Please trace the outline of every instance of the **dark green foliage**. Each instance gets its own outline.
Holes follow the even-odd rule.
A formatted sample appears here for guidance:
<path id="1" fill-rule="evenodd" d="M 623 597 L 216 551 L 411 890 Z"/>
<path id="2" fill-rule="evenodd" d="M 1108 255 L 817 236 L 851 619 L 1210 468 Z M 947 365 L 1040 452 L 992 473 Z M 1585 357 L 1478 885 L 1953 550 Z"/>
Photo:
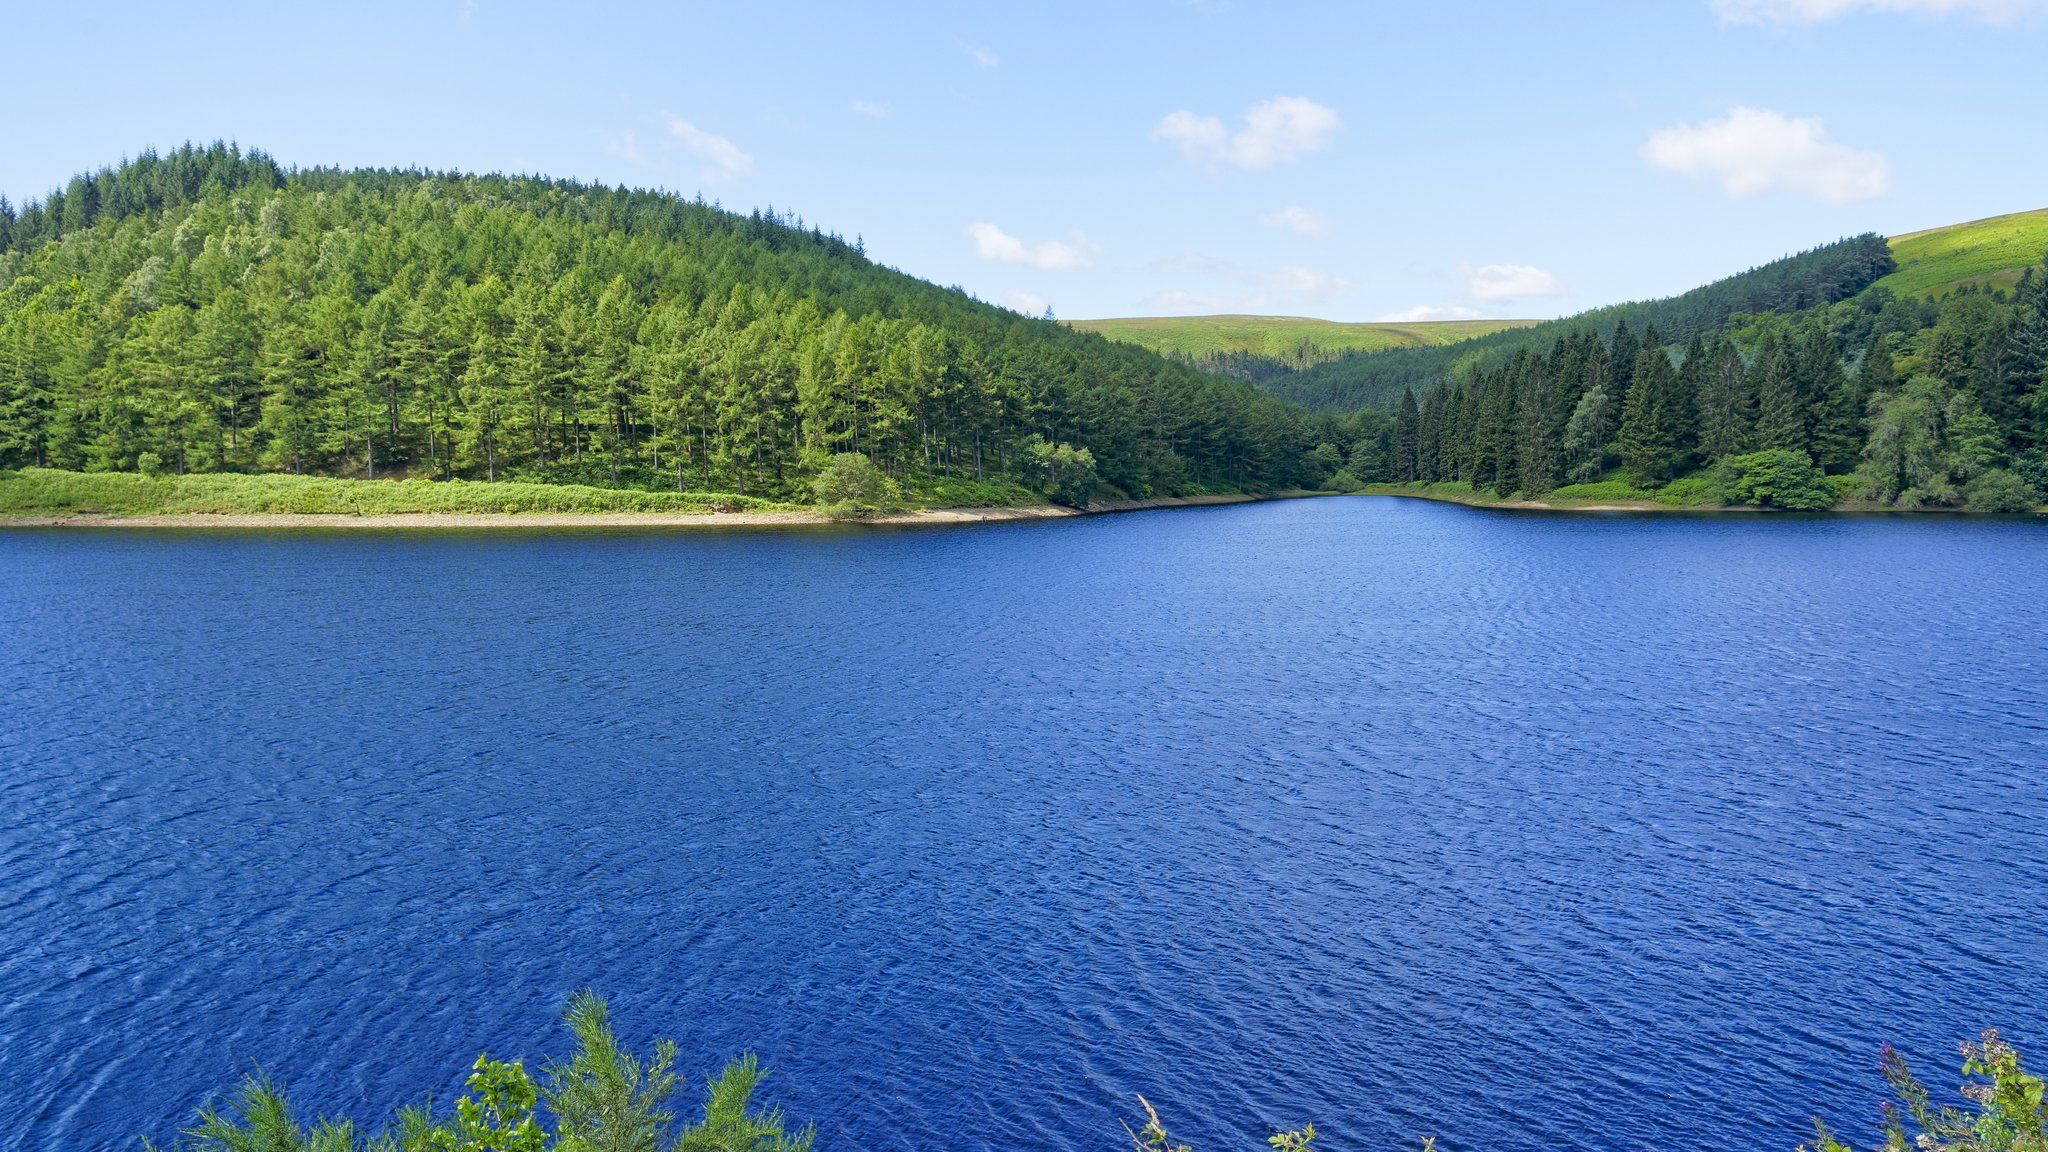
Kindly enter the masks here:
<path id="1" fill-rule="evenodd" d="M 1966 502 L 1972 510 L 1993 513 L 2021 513 L 2034 511 L 2041 503 L 2041 493 L 2018 474 L 2003 469 L 1993 468 L 1984 472 L 1969 483 L 1965 489 Z"/>
<path id="2" fill-rule="evenodd" d="M 1659 485 L 1673 476 L 1677 457 L 1677 423 L 1674 396 L 1677 379 L 1669 358 L 1661 347 L 1645 347 L 1637 356 L 1636 366 L 1624 406 L 1620 435 L 1622 464 L 1630 480 L 1640 486 Z"/>
<path id="3" fill-rule="evenodd" d="M 900 492 L 894 482 L 882 473 L 869 458 L 858 453 L 837 453 L 828 459 L 810 483 L 814 499 L 836 518 L 857 518 L 892 509 L 900 505 Z"/>
<path id="4" fill-rule="evenodd" d="M 1026 444 L 1023 456 L 1025 478 L 1053 503 L 1076 508 L 1086 508 L 1093 499 L 1100 482 L 1095 460 L 1089 449 L 1062 443 L 1058 444 L 1035 438 Z"/>
<path id="5" fill-rule="evenodd" d="M 1731 457 L 1721 461 L 1722 488 L 1731 502 L 1791 510 L 1814 511 L 1831 507 L 1836 501 L 1835 492 L 1805 453 L 1788 449 L 1769 449 L 1759 452 Z"/>
<path id="6" fill-rule="evenodd" d="M 1404 391 L 1396 415 L 1394 443 L 1394 470 L 1396 478 L 1404 483 L 1418 479 L 1418 462 L 1420 455 L 1420 412 L 1412 392 Z"/>
<path id="7" fill-rule="evenodd" d="M 1788 314 L 1852 298 L 1897 267 L 1885 238 L 1869 233 L 1790 256 L 1669 299 L 1613 306 L 1525 328 L 1507 330 L 1450 345 L 1355 354 L 1270 381 L 1266 386 L 1273 392 L 1307 406 L 1342 412 L 1365 406 L 1392 408 L 1404 388 L 1427 388 L 1459 371 L 1499 366 L 1518 352 L 1550 348 L 1561 338 L 1588 331 L 1605 340 L 1616 333 L 1655 326 L 1667 341 L 1680 343 L 1718 333 L 1731 317 L 1742 314 Z M 1616 358 L 1616 386 L 1624 383 L 1633 366 L 1634 348 Z M 1617 398 L 1626 388 L 1610 387 Z"/>
<path id="8" fill-rule="evenodd" d="M 1672 485 L 1659 499 L 1693 505 L 1726 495 L 1779 507 L 1825 507 L 1844 494 L 1894 506 L 2020 509 L 2048 486 L 2048 388 L 2035 330 L 2048 336 L 2048 278 L 2036 271 L 2011 295 L 1965 288 L 1938 302 L 1899 300 L 1882 289 L 1793 315 L 1734 316 L 1719 332 L 1693 335 L 1679 354 L 1656 327 L 1619 328 L 1604 338 L 1585 330 L 1557 339 L 1544 355 L 1524 348 L 1498 367 L 1469 367 L 1431 389 L 1419 404 L 1415 481 L 1458 481 L 1497 495 L 1539 496 L 1562 484 L 1623 483 L 1642 491 Z M 1404 479 L 1405 424 L 1395 415 L 1394 477 Z M 1768 463 L 1768 475 L 1741 493 L 1729 479 Z"/>
<path id="9" fill-rule="evenodd" d="M 312 475 L 565 479 L 604 484 L 790 497 L 836 452 L 859 452 L 904 488 L 1020 477 L 1031 438 L 1087 449 L 1102 484 L 1128 496 L 1295 487 L 1320 481 L 1311 432 L 1299 411 L 1255 390 L 1065 326 L 1019 316 L 870 263 L 855 245 L 774 212 L 743 217 L 669 195 L 531 178 L 388 170 L 282 169 L 260 154 L 219 146 L 143 157 L 81 178 L 7 220 L 0 246 L 0 465 L 131 471 L 151 452 L 172 472 L 268 470 Z"/>

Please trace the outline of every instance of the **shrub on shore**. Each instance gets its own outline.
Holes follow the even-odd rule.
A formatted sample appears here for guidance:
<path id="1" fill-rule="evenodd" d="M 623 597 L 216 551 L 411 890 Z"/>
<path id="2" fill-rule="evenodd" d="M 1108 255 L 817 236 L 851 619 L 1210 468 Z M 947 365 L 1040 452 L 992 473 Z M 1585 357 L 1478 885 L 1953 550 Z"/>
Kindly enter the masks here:
<path id="1" fill-rule="evenodd" d="M 832 519 L 860 519 L 901 508 L 901 489 L 865 455 L 851 451 L 830 456 L 811 483 L 811 490 L 819 506 Z"/>

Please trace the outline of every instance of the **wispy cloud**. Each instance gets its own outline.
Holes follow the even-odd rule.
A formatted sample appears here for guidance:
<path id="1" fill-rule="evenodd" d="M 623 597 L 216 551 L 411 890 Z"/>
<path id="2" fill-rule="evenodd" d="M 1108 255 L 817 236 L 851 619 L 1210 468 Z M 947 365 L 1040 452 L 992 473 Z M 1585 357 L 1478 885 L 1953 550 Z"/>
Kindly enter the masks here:
<path id="1" fill-rule="evenodd" d="M 1884 155 L 1829 141 L 1819 118 L 1792 118 L 1767 109 L 1737 107 L 1723 117 L 1698 124 L 1682 124 L 1656 132 L 1638 150 L 1648 165 L 1696 180 L 1717 181 L 1725 195 L 1742 200 L 1781 190 L 1805 194 L 1827 203 L 1848 203 L 1879 198 L 1890 192 L 1889 170 Z"/>
<path id="2" fill-rule="evenodd" d="M 856 114 L 878 120 L 886 120 L 889 114 L 887 108 L 880 103 L 862 100 L 852 102 L 851 108 Z"/>
<path id="3" fill-rule="evenodd" d="M 1325 217 L 1297 205 L 1289 205 L 1275 212 L 1263 214 L 1259 217 L 1259 223 L 1265 227 L 1283 229 L 1303 237 L 1320 240 L 1328 237 L 1331 231 L 1330 221 Z"/>
<path id="4" fill-rule="evenodd" d="M 973 239 L 978 257 L 987 260 L 1048 270 L 1077 270 L 1094 266 L 1100 250 L 1077 230 L 1068 241 L 1050 240 L 1028 243 L 1003 231 L 999 226 L 988 222 L 975 222 L 968 226 L 965 233 Z"/>
<path id="5" fill-rule="evenodd" d="M 974 45 L 964 46 L 964 51 L 977 66 L 984 69 L 996 69 L 1001 61 L 994 51 L 984 46 Z"/>
<path id="6" fill-rule="evenodd" d="M 1961 15 L 1994 24 L 2007 24 L 2048 13 L 2048 0 L 1708 0 L 1710 6 L 1724 22 L 1744 24 L 1815 24 L 1863 12 L 1895 13 L 1937 18 Z"/>
<path id="7" fill-rule="evenodd" d="M 1035 317 L 1043 315 L 1051 306 L 1049 298 L 1034 292 L 1018 290 L 1009 292 L 1005 297 L 1004 304 L 1015 311 L 1025 315 Z"/>
<path id="8" fill-rule="evenodd" d="M 1162 306 L 1169 300 L 1179 300 L 1179 311 L 1194 308 L 1205 311 L 1233 310 L 1253 312 L 1318 304 L 1349 294 L 1353 282 L 1342 276 L 1298 265 L 1274 267 L 1252 267 L 1198 253 L 1183 253 L 1155 264 L 1156 271 L 1178 273 L 1237 284 L 1252 289 L 1249 293 L 1226 294 L 1178 288 L 1155 294 L 1145 302 Z"/>
<path id="9" fill-rule="evenodd" d="M 1378 318 L 1380 323 L 1412 323 L 1478 319 L 1483 317 L 1479 309 L 1463 305 L 1419 305 L 1403 311 L 1385 314 Z"/>
<path id="10" fill-rule="evenodd" d="M 701 161 L 706 176 L 729 175 L 743 175 L 753 170 L 753 159 L 726 137 L 706 131 L 679 117 L 669 116 L 665 118 L 668 146 L 684 150 Z"/>
<path id="11" fill-rule="evenodd" d="M 1556 277 L 1544 269 L 1530 265 L 1494 264 L 1465 268 L 1468 294 L 1476 301 L 1490 302 L 1561 295 L 1563 287 Z"/>
<path id="12" fill-rule="evenodd" d="M 633 165 L 644 167 L 649 161 L 634 132 L 627 130 L 618 136 L 606 139 L 604 146 L 606 152 Z"/>
<path id="13" fill-rule="evenodd" d="M 1223 296 L 1191 292 L 1183 289 L 1170 289 L 1148 295 L 1139 302 L 1148 311 L 1196 315 L 1222 312 L 1231 308 L 1231 302 Z"/>
<path id="14" fill-rule="evenodd" d="M 1306 153 L 1324 149 L 1343 124 L 1335 110 L 1303 97 L 1277 97 L 1253 106 L 1244 116 L 1242 126 L 1233 133 L 1220 118 L 1179 109 L 1160 120 L 1153 130 L 1153 138 L 1174 144 L 1188 161 L 1212 170 L 1225 166 L 1255 170 L 1298 161 Z"/>

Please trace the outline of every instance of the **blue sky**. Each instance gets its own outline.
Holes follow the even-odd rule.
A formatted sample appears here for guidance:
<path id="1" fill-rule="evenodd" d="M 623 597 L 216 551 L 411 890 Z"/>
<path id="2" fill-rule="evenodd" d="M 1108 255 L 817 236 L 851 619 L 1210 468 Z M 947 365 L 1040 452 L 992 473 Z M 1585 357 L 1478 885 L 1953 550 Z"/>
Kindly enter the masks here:
<path id="1" fill-rule="evenodd" d="M 292 162 L 524 171 L 699 192 L 732 208 L 773 205 L 865 241 L 874 258 L 997 302 L 1067 317 L 1243 310 L 1357 319 L 1478 315 L 1544 316 L 1679 290 L 1800 248 L 1865 230 L 1892 233 L 2048 205 L 2048 0 L 1640 0 L 1634 3 L 1255 3 L 1250 0 L 1097 0 L 1093 3 L 867 3 L 543 5 L 493 0 L 400 3 L 9 5 L 8 113 L 0 119 L 0 190 L 18 202 L 145 146 L 230 137 Z"/>

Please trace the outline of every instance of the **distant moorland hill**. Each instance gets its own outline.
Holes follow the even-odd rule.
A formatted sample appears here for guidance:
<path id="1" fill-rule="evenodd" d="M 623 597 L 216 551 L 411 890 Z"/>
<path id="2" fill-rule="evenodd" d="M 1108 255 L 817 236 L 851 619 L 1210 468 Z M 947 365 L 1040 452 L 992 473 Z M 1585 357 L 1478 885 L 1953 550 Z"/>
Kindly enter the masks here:
<path id="1" fill-rule="evenodd" d="M 1451 344 L 1504 329 L 1534 324 L 1528 320 L 1470 320 L 1427 322 L 1342 322 L 1290 316 L 1209 315 L 1205 316 L 1115 318 L 1071 321 L 1070 326 L 1244 379 L 1261 380 L 1357 353 Z"/>
<path id="2" fill-rule="evenodd" d="M 1879 285 L 1901 295 L 1939 296 L 1968 284 L 2010 288 L 2017 284 L 2025 269 L 2039 262 L 2048 248 L 2048 209 L 2006 215 L 1911 233 L 1891 238 L 1890 247 L 1899 269 L 1878 281 Z"/>

